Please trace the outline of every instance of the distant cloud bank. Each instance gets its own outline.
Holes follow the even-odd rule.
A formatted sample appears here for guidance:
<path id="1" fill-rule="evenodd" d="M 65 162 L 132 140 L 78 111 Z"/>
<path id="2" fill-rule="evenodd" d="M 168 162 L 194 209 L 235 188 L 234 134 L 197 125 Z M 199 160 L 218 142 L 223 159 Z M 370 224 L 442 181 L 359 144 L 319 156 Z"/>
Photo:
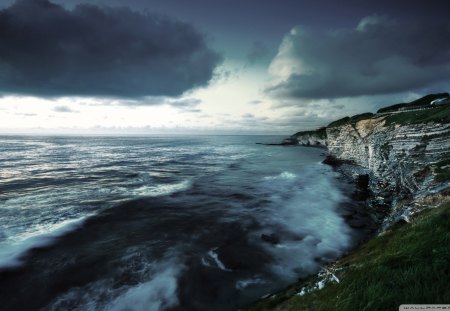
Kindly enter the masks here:
<path id="1" fill-rule="evenodd" d="M 383 16 L 374 15 L 362 19 L 356 28 L 327 31 L 319 31 L 298 26 L 285 36 L 277 54 L 269 67 L 274 82 L 265 90 L 268 94 L 281 98 L 296 98 L 311 99 L 334 98 L 395 93 L 423 88 L 450 79 L 450 31 L 447 25 L 436 25 L 422 22 L 410 23 L 395 21 Z"/>
<path id="2" fill-rule="evenodd" d="M 190 89 L 208 84 L 213 75 L 214 68 L 221 62 L 221 56 L 208 47 L 204 35 L 189 24 L 154 14 L 136 12 L 126 8 L 113 8 L 90 5 L 78 5 L 72 10 L 68 10 L 47 0 L 17 0 L 13 5 L 0 11 L 0 93 L 13 94 L 27 94 L 39 96 L 96 96 L 134 98 L 149 96 L 177 96 Z"/>

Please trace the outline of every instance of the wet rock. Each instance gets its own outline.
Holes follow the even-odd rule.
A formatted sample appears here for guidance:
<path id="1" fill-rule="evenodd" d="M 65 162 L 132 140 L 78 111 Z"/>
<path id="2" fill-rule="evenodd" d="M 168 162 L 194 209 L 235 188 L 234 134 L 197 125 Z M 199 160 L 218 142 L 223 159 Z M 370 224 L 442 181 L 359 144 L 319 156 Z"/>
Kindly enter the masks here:
<path id="1" fill-rule="evenodd" d="M 323 161 L 322 163 L 335 167 L 336 167 L 342 164 L 342 161 L 341 161 L 335 157 L 330 155 L 328 155 Z"/>
<path id="2" fill-rule="evenodd" d="M 365 201 L 370 196 L 370 192 L 366 191 L 354 191 L 351 196 L 353 200 L 358 201 Z"/>
<path id="3" fill-rule="evenodd" d="M 370 225 L 370 220 L 366 218 L 352 217 L 354 218 L 352 218 L 348 220 L 348 224 L 350 227 L 358 229 L 363 228 Z"/>
<path id="4" fill-rule="evenodd" d="M 381 231 L 394 224 L 399 215 L 415 213 L 421 209 L 416 206 L 422 206 L 421 201 L 445 190 L 446 183 L 436 181 L 436 164 L 450 156 L 450 122 L 439 120 L 424 122 L 407 122 L 398 118 L 393 119 L 387 114 L 379 114 L 348 122 L 341 122 L 316 131 L 299 132 L 294 135 L 301 145 L 311 145 L 320 138 L 322 145 L 327 147 L 328 155 L 323 163 L 331 166 L 337 171 L 348 178 L 348 181 L 356 186 L 357 190 L 351 197 L 358 202 L 368 202 L 374 220 L 380 223 Z M 360 221 L 354 221 L 353 226 L 358 227 L 364 226 Z M 344 213 L 346 218 L 352 216 Z"/>
<path id="5" fill-rule="evenodd" d="M 261 240 L 263 241 L 274 245 L 279 244 L 280 240 L 280 238 L 276 235 L 272 233 L 273 234 L 261 234 Z"/>
<path id="6" fill-rule="evenodd" d="M 291 138 L 287 138 L 283 140 L 281 144 L 284 145 L 298 145 L 298 140 L 296 138 L 290 137 Z"/>
<path id="7" fill-rule="evenodd" d="M 359 189 L 363 190 L 367 190 L 369 185 L 369 175 L 367 174 L 363 174 L 365 175 L 358 175 L 356 180 L 356 184 Z"/>

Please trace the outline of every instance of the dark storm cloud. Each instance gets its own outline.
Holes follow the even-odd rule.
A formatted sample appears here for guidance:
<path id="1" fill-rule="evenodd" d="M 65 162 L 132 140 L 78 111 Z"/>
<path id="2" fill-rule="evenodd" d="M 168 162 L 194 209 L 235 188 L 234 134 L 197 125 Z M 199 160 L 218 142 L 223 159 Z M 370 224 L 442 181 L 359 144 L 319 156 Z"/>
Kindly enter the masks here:
<path id="1" fill-rule="evenodd" d="M 167 17 L 135 12 L 127 8 L 98 7 L 93 5 L 78 5 L 71 11 L 45 0 L 17 0 L 13 5 L 0 11 L 0 92 L 38 95 L 43 96 L 79 95 L 135 98 L 152 95 L 175 96 L 195 87 L 207 84 L 220 60 L 220 56 L 207 47 L 204 36 L 190 25 Z"/>
<path id="2" fill-rule="evenodd" d="M 272 95 L 289 98 L 332 98 L 393 93 L 420 89 L 450 79 L 450 33 L 448 25 L 436 25 L 431 22 L 403 23 L 378 16 L 371 16 L 363 19 L 355 29 L 328 31 L 317 31 L 296 27 L 285 37 L 278 54 L 273 61 L 271 67 L 272 73 L 282 79 L 266 90 Z"/>

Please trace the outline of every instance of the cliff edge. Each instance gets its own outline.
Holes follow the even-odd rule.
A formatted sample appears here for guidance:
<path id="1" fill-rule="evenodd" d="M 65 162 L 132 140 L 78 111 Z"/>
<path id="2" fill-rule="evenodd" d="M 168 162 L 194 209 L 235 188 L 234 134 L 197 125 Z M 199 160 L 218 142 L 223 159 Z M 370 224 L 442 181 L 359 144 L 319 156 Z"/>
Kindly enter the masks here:
<path id="1" fill-rule="evenodd" d="M 336 163 L 340 161 L 347 161 L 367 169 L 369 177 L 369 189 L 373 194 L 368 205 L 380 216 L 382 231 L 399 221 L 408 221 L 412 215 L 427 207 L 434 207 L 445 202 L 450 202 L 450 102 L 437 105 L 430 104 L 441 98 L 450 98 L 448 93 L 428 95 L 409 104 L 399 104 L 381 109 L 375 114 L 369 113 L 343 118 L 315 131 L 299 132 L 292 136 L 300 145 L 327 147 L 330 158 Z"/>
<path id="2" fill-rule="evenodd" d="M 380 223 L 379 234 L 361 246 L 326 266 L 317 274 L 301 280 L 278 292 L 269 295 L 249 306 L 246 310 L 334 310 L 338 311 L 357 310 L 397 310 L 401 304 L 449 304 L 450 288 L 447 283 L 450 276 L 448 260 L 450 252 L 450 95 L 446 93 L 428 95 L 410 103 L 402 103 L 380 109 L 376 114 L 369 113 L 343 118 L 315 131 L 298 132 L 289 138 L 289 142 L 307 146 L 327 147 L 329 155 L 326 161 L 344 174 L 355 179 L 360 186 L 365 186 L 370 194 L 366 204 Z"/>

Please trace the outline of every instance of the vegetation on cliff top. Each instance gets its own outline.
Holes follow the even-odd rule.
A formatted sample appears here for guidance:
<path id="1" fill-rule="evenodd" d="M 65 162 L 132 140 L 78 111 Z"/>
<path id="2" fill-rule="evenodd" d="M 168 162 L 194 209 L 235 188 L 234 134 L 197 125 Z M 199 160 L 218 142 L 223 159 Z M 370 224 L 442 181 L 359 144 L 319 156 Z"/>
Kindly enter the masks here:
<path id="1" fill-rule="evenodd" d="M 384 116 L 386 121 L 385 125 L 397 124 L 402 125 L 417 124 L 431 122 L 450 123 L 450 104 L 438 106 L 430 106 L 430 102 L 433 100 L 445 97 L 450 97 L 449 93 L 440 93 L 427 95 L 409 103 L 403 103 L 394 105 L 379 109 L 376 114 L 370 113 L 366 113 L 355 115 L 350 117 L 348 116 L 332 122 L 325 127 L 322 127 L 316 130 L 298 132 L 290 137 L 297 138 L 304 136 L 315 136 L 321 139 L 327 139 L 327 128 L 331 128 L 338 127 L 349 124 L 355 125 L 357 122 L 375 117 L 380 117 Z M 404 107 L 411 108 L 416 108 L 416 110 L 403 111 L 399 111 L 399 109 Z M 387 113 L 389 114 L 379 115 L 379 113 Z M 421 107 L 426 107 L 426 109 L 421 109 Z"/>
<path id="2" fill-rule="evenodd" d="M 394 123 L 400 125 L 417 124 L 430 122 L 449 123 L 450 121 L 450 105 L 446 105 L 444 106 L 437 106 L 433 108 L 422 110 L 410 111 L 393 114 L 390 115 L 385 118 L 387 126 Z"/>
<path id="3" fill-rule="evenodd" d="M 450 287 L 448 283 L 450 275 L 450 203 L 439 208 L 429 209 L 417 215 L 413 223 L 394 226 L 391 230 L 380 236 L 373 239 L 337 262 L 332 269 L 341 282 L 328 283 L 323 289 L 318 289 L 301 296 L 297 295 L 303 288 L 319 281 L 316 276 L 300 282 L 279 293 L 250 306 L 247 310 L 334 310 L 338 311 L 357 310 L 398 310 L 399 304 L 439 304 L 450 303 Z"/>
<path id="4" fill-rule="evenodd" d="M 349 117 L 348 116 L 330 123 L 327 127 L 336 127 L 341 126 L 347 124 L 355 124 L 359 121 L 363 120 L 368 119 L 374 116 L 374 114 L 372 113 L 362 113 L 364 114 L 360 114 Z"/>
<path id="5" fill-rule="evenodd" d="M 437 99 L 446 97 L 450 97 L 449 93 L 438 93 L 436 94 L 430 94 L 413 101 L 408 103 L 401 103 L 382 108 L 377 111 L 377 113 L 393 112 L 397 111 L 402 108 L 417 108 L 423 106 L 429 106 L 431 101 Z"/>
<path id="6" fill-rule="evenodd" d="M 308 131 L 304 131 L 298 132 L 291 136 L 296 137 L 298 137 L 306 135 L 312 135 L 316 136 L 321 139 L 326 139 L 327 137 L 326 131 L 326 127 L 321 127 L 316 130 Z"/>

